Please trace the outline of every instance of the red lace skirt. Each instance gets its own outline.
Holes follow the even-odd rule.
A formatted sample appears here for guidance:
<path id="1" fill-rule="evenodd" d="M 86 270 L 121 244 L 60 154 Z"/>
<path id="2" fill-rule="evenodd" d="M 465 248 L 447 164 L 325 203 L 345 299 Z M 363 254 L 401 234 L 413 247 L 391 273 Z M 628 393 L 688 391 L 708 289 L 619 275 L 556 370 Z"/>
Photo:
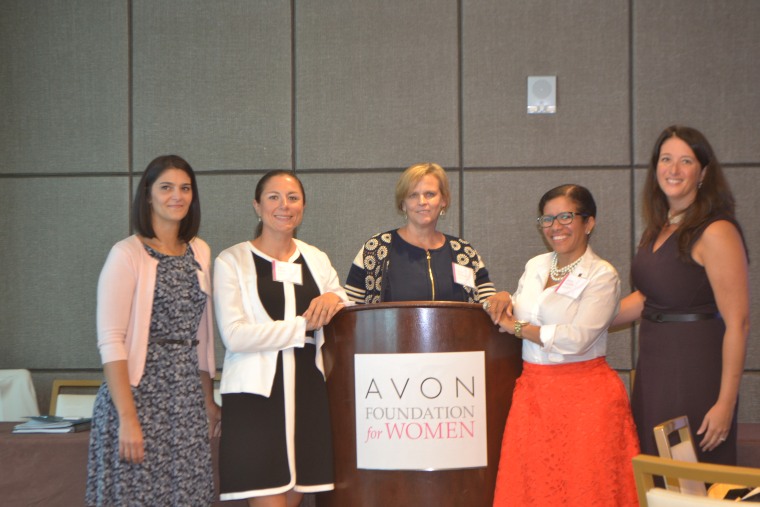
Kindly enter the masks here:
<path id="1" fill-rule="evenodd" d="M 631 460 L 640 450 L 626 391 L 616 372 L 609 367 L 603 356 L 590 361 L 550 366 L 524 363 L 522 375 L 517 381 L 503 439 L 494 500 L 494 506 L 594 506 L 609 507 L 638 505 Z"/>

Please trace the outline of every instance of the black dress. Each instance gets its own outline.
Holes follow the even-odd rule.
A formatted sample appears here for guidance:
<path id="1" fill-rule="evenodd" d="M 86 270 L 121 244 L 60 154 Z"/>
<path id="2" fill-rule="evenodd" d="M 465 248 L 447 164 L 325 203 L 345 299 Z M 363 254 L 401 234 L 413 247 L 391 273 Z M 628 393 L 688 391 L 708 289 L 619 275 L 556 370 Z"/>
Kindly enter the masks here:
<path id="1" fill-rule="evenodd" d="M 653 433 L 654 426 L 672 418 L 684 415 L 688 416 L 699 461 L 726 464 L 736 464 L 737 406 L 727 440 L 712 451 L 705 453 L 700 450 L 698 445 L 703 437 L 695 435 L 707 412 L 717 402 L 721 381 L 723 336 L 726 328 L 722 319 L 703 320 L 692 322 L 668 322 L 656 323 L 642 318 L 639 334 L 639 352 L 632 398 L 632 408 L 643 454 L 658 455 Z M 632 263 L 632 276 L 634 285 L 646 298 L 644 313 L 714 313 L 718 311 L 714 295 L 704 268 L 696 264 L 684 262 L 678 258 L 678 240 L 676 231 L 654 253 L 651 245 L 640 247 Z"/>

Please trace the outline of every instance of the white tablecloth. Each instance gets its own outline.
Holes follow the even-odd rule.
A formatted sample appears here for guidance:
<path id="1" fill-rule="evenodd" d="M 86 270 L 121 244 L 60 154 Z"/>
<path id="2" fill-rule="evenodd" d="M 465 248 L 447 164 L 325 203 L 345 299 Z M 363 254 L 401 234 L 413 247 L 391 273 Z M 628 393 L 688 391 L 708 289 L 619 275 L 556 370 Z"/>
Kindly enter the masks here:
<path id="1" fill-rule="evenodd" d="M 14 370 L 0 370 L 0 421 L 23 421 L 25 417 L 39 415 L 39 411 L 34 388 L 29 370 L 19 369 Z"/>

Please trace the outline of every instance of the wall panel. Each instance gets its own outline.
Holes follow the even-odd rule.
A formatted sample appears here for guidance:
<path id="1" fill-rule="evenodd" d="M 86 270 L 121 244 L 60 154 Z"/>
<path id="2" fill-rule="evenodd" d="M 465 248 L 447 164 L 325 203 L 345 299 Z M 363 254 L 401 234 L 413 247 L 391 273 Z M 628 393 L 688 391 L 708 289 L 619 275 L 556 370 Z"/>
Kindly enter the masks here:
<path id="1" fill-rule="evenodd" d="M 325 168 L 406 167 L 420 161 L 435 161 L 446 167 L 458 164 L 457 85 L 457 17 L 456 2 L 437 0 L 386 0 L 382 2 L 324 0 L 317 2 L 297 2 L 296 44 L 297 164 L 298 169 Z"/>
<path id="2" fill-rule="evenodd" d="M 463 16 L 463 63 L 464 158 L 466 166 L 489 167 L 592 166 L 619 165 L 629 163 L 629 89 L 628 2 L 623 0 L 503 2 L 499 0 L 465 1 Z M 527 77 L 531 75 L 557 75 L 557 113 L 553 115 L 527 115 Z"/>
<path id="3" fill-rule="evenodd" d="M 291 83 L 290 2 L 284 0 L 265 2 L 236 1 L 210 2 L 203 0 L 168 0 L 160 2 L 134 0 L 133 5 L 133 63 L 134 139 L 135 159 L 148 161 L 158 154 L 175 152 L 187 158 L 196 170 L 283 168 L 291 168 Z M 138 163 L 134 170 L 141 171 L 145 166 Z"/>
<path id="4" fill-rule="evenodd" d="M 86 178 L 3 178 L 0 191 L 3 213 L 0 218 L 3 239 L 0 243 L 0 257 L 4 266 L 0 273 L 0 318 L 2 329 L 0 368 L 72 369 L 99 367 L 100 362 L 96 347 L 95 300 L 98 276 L 112 244 L 129 233 L 126 213 L 126 180 L 94 176 Z"/>
<path id="5" fill-rule="evenodd" d="M 49 0 L 33 1 L 3 0 L 0 25 L 0 174 L 30 173 L 35 174 L 126 171 L 128 163 L 128 51 L 128 29 L 126 3 L 91 0 L 72 2 Z"/>
<path id="6" fill-rule="evenodd" d="M 760 68 L 757 63 L 760 52 L 760 32 L 757 28 L 760 17 L 760 2 L 753 0 L 720 1 L 704 0 L 678 0 L 663 3 L 657 0 L 636 0 L 634 4 L 634 71 L 633 80 L 636 91 L 633 114 L 636 163 L 645 164 L 657 135 L 668 125 L 679 123 L 697 128 L 706 134 L 722 162 L 753 162 L 760 159 L 760 128 L 756 117 L 760 107 L 760 89 L 757 85 L 760 75 Z"/>

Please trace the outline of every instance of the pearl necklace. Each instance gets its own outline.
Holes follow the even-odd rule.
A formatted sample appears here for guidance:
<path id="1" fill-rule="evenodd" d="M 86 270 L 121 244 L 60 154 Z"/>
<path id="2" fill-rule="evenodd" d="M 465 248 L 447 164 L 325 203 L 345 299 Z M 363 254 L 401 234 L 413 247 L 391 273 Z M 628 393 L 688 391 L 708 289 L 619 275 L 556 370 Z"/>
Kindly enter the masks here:
<path id="1" fill-rule="evenodd" d="M 556 252 L 553 253 L 551 266 L 550 271 L 550 275 L 551 279 L 555 282 L 559 282 L 569 273 L 573 271 L 575 267 L 579 264 L 583 257 L 583 255 L 577 259 L 572 263 L 562 268 L 558 269 L 557 266 L 558 257 Z"/>

